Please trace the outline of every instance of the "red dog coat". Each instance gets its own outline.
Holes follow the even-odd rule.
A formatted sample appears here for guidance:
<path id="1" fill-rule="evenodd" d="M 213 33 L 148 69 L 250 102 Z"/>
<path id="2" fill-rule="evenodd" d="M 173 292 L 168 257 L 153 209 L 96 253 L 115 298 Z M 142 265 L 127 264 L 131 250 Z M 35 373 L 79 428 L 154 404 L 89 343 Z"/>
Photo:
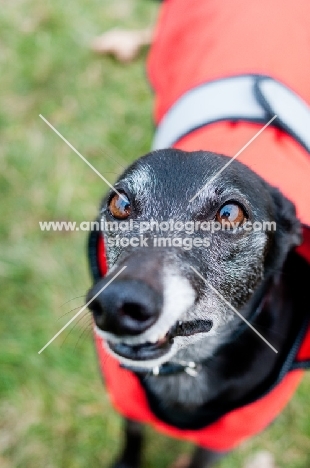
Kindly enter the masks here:
<path id="1" fill-rule="evenodd" d="M 155 92 L 156 102 L 155 119 L 158 125 L 154 148 L 171 146 L 190 151 L 203 149 L 233 156 L 277 113 L 277 118 L 237 158 L 281 191 L 295 203 L 298 215 L 304 226 L 304 241 L 297 251 L 310 262 L 310 161 L 309 157 L 310 139 L 310 94 L 309 78 L 310 66 L 310 3 L 306 0 L 293 3 L 276 0 L 249 1 L 211 0 L 166 0 L 162 6 L 153 45 L 148 59 L 148 73 Z M 167 424 L 156 415 L 139 379 L 133 372 L 120 367 L 119 362 L 106 353 L 102 339 L 96 336 L 97 349 L 107 388 L 115 407 L 125 416 L 151 425 L 165 434 L 190 441 L 207 448 L 220 451 L 230 450 L 246 439 L 264 429 L 281 411 L 290 399 L 302 378 L 303 369 L 310 366 L 310 330 L 307 322 L 291 350 L 283 367 L 273 385 L 256 400 L 230 411 L 205 427 L 197 429 L 180 429 Z M 105 275 L 107 269 L 102 237 L 92 233 L 90 244 L 90 259 L 95 280 Z"/>

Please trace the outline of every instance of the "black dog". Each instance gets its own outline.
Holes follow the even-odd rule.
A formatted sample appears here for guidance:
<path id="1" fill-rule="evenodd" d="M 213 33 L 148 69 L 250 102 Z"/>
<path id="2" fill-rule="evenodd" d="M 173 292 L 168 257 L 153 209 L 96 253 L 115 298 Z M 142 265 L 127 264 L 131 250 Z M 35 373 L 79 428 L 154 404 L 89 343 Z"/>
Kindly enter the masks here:
<path id="1" fill-rule="evenodd" d="M 139 159 L 121 176 L 115 186 L 118 193 L 111 191 L 103 201 L 101 209 L 102 221 L 113 223 L 114 229 L 106 229 L 104 235 L 109 272 L 106 277 L 98 281 L 88 294 L 88 300 L 92 299 L 123 266 L 127 268 L 90 303 L 98 335 L 103 336 L 110 353 L 123 365 L 138 375 L 153 411 L 159 419 L 176 428 L 200 428 L 209 425 L 223 415 L 264 395 L 279 379 L 285 370 L 288 358 L 305 321 L 310 269 L 307 263 L 294 252 L 294 247 L 301 243 L 301 229 L 292 203 L 244 165 L 235 161 L 218 176 L 213 178 L 228 160 L 225 156 L 202 151 L 191 153 L 171 149 L 153 152 Z M 135 468 L 139 466 L 142 437 L 140 424 L 127 418 L 125 447 L 119 460 L 114 466 L 120 468 Z M 191 462 L 190 468 L 208 468 L 222 454 L 198 447 Z M 172 220 L 195 226 L 195 230 L 165 229 Z M 275 221 L 276 229 L 248 229 L 249 225 Z M 274 352 L 236 313 L 236 309 L 278 352 Z M 220 230 L 202 230 L 203 222 L 218 223 Z M 123 221 L 131 221 L 131 231 L 118 229 Z M 203 187 L 201 193 L 191 202 L 192 197 Z"/>

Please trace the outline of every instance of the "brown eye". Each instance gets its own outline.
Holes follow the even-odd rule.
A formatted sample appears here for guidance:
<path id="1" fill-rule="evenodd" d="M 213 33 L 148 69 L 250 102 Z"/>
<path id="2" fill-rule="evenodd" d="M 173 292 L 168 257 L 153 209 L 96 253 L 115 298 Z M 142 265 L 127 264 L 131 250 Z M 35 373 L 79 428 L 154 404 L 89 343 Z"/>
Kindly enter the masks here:
<path id="1" fill-rule="evenodd" d="M 222 206 L 220 210 L 217 212 L 216 217 L 216 221 L 217 221 L 224 224 L 228 227 L 233 227 L 234 224 L 240 225 L 239 226 L 243 224 L 246 219 L 246 215 L 244 211 L 239 204 L 238 204 L 234 202 L 229 202 Z"/>
<path id="2" fill-rule="evenodd" d="M 109 203 L 109 208 L 110 212 L 114 218 L 119 219 L 125 219 L 130 215 L 131 211 L 130 201 L 129 200 L 127 196 L 123 193 L 122 192 L 121 196 L 117 194 L 114 195 L 111 199 Z"/>

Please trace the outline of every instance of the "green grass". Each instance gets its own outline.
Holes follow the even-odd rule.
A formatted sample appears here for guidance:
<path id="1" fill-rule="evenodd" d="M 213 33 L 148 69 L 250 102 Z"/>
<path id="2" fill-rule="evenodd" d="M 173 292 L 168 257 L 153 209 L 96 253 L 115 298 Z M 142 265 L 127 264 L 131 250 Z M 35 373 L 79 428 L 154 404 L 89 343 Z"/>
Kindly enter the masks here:
<path id="1" fill-rule="evenodd" d="M 4 468 L 62 468 L 107 467 L 119 447 L 120 417 L 114 413 L 102 386 L 91 336 L 88 315 L 64 333 L 39 356 L 37 351 L 75 314 L 73 309 L 83 305 L 85 293 L 90 284 L 85 251 L 86 233 L 44 233 L 39 230 L 38 220 L 90 220 L 94 218 L 99 201 L 106 189 L 105 184 L 47 126 L 38 116 L 41 112 L 112 183 L 123 168 L 115 161 L 121 159 L 128 163 L 149 150 L 153 132 L 151 116 L 153 97 L 145 76 L 145 54 L 129 65 L 123 65 L 108 57 L 100 58 L 90 53 L 89 44 L 94 36 L 113 26 L 144 27 L 155 21 L 158 3 L 144 0 L 76 0 L 62 1 L 16 0 L 2 5 L 0 16 L 0 52 L 1 86 L 0 129 L 1 251 L 0 256 L 1 302 L 0 455 L 0 466 Z M 299 389 L 297 395 L 275 424 L 262 435 L 249 442 L 221 464 L 222 468 L 237 468 L 247 456 L 261 449 L 269 450 L 274 453 L 280 468 L 310 467 L 309 375 Z M 152 468 L 164 467 L 189 446 L 153 433 L 149 430 L 145 466 Z"/>

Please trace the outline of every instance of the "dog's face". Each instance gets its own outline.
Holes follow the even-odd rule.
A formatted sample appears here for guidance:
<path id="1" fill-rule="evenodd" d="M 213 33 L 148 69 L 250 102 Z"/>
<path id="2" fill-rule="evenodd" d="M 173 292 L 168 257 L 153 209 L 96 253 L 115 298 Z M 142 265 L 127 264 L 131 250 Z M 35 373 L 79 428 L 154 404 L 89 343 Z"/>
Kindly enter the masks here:
<path id="1" fill-rule="evenodd" d="M 240 326 L 241 322 L 227 302 L 246 317 L 250 312 L 256 294 L 269 274 L 281 267 L 289 250 L 300 242 L 300 230 L 293 205 L 277 191 L 245 166 L 235 161 L 214 178 L 228 161 L 227 157 L 207 152 L 188 153 L 170 149 L 151 153 L 139 159 L 123 174 L 115 185 L 118 193 L 111 191 L 102 202 L 101 216 L 105 226 L 104 239 L 110 272 L 89 291 L 88 300 L 92 299 L 125 265 L 126 267 L 116 279 L 94 299 L 90 305 L 98 333 L 104 336 L 109 351 L 122 362 L 137 367 L 152 368 L 174 358 L 192 360 L 207 357 Z M 198 196 L 190 201 L 202 189 Z"/>

